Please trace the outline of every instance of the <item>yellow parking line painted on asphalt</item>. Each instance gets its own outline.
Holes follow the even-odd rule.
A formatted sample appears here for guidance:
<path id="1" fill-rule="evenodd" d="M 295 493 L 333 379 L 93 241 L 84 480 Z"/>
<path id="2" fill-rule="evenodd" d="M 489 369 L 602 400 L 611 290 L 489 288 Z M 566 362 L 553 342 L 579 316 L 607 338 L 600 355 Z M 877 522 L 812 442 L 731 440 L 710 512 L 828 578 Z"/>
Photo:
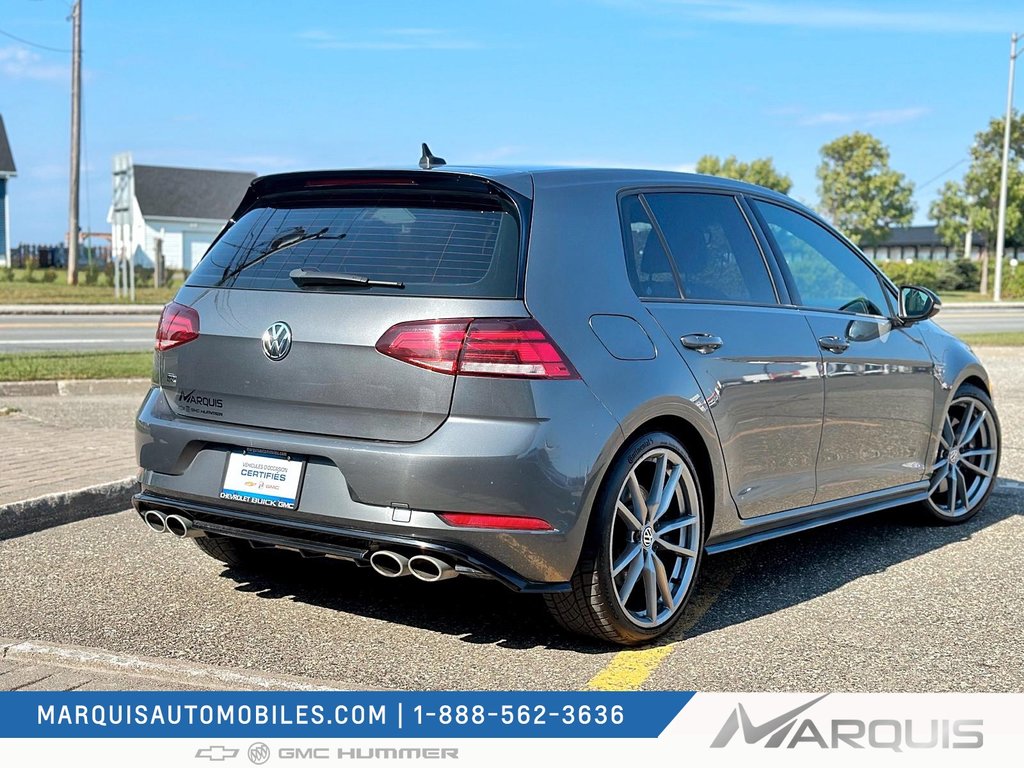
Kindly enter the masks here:
<path id="1" fill-rule="evenodd" d="M 584 690 L 607 691 L 622 691 L 639 690 L 661 663 L 670 656 L 680 641 L 674 641 L 663 645 L 636 650 L 625 650 L 617 653 L 607 665 L 587 683 Z M 684 634 L 702 618 L 732 582 L 735 572 L 730 570 L 711 583 L 704 582 L 685 610 L 687 615 L 681 629 L 677 628 L 673 634 Z"/>
<path id="2" fill-rule="evenodd" d="M 42 329 L 65 328 L 94 328 L 101 327 L 124 328 L 148 328 L 157 326 L 156 320 L 149 322 L 128 322 L 124 323 L 118 322 L 61 322 L 39 323 L 5 323 L 0 320 L 0 329 Z"/>

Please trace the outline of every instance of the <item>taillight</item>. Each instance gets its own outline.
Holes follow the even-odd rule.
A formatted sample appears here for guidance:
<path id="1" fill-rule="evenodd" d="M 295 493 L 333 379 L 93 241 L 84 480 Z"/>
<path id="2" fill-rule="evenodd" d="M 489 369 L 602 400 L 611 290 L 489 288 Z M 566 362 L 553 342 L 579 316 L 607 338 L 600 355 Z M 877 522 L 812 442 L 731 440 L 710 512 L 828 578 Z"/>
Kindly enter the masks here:
<path id="1" fill-rule="evenodd" d="M 155 348 L 159 351 L 164 351 L 182 345 L 199 337 L 199 314 L 193 309 L 175 302 L 171 302 L 164 307 L 157 330 Z"/>
<path id="2" fill-rule="evenodd" d="M 451 319 L 402 323 L 393 326 L 377 341 L 376 348 L 381 353 L 414 365 L 443 373 L 471 376 L 506 377 L 548 379 L 576 379 L 578 374 L 561 351 L 536 320 L 529 318 L 509 318 L 505 319 Z"/>
<path id="3" fill-rule="evenodd" d="M 549 531 L 554 530 L 552 526 L 544 520 L 539 518 L 475 513 L 438 513 L 442 520 L 452 526 L 496 529 L 515 530 Z"/>

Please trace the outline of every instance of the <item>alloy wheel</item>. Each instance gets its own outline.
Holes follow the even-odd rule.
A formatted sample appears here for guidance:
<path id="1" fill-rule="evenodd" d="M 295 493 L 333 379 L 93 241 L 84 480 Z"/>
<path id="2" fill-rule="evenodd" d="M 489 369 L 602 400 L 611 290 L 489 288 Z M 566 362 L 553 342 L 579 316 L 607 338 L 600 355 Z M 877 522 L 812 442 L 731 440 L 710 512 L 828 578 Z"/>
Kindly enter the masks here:
<path id="1" fill-rule="evenodd" d="M 618 603 L 626 617 L 637 626 L 650 628 L 662 625 L 674 616 L 680 606 L 695 575 L 702 529 L 700 504 L 695 481 L 687 463 L 673 450 L 661 447 L 646 452 L 630 468 L 616 498 L 615 515 L 610 530 L 609 550 L 612 582 Z"/>
<path id="2" fill-rule="evenodd" d="M 954 399 L 947 412 L 940 435 L 937 457 L 933 465 L 929 490 L 929 504 L 940 517 L 954 519 L 967 515 L 984 499 L 995 478 L 998 456 L 998 432 L 993 415 L 985 403 L 968 394 Z"/>

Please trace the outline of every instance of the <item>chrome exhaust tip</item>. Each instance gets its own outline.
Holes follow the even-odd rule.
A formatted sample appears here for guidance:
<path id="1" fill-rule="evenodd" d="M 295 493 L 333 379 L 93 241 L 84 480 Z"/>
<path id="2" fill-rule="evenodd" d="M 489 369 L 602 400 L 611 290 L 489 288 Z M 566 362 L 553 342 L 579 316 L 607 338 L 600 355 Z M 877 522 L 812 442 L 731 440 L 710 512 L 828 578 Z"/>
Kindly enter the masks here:
<path id="1" fill-rule="evenodd" d="M 427 555 L 416 555 L 408 560 L 408 567 L 413 576 L 422 581 L 433 583 L 456 577 L 458 574 L 454 566 L 440 559 Z"/>
<path id="2" fill-rule="evenodd" d="M 167 518 L 165 514 L 155 510 L 149 510 L 144 513 L 143 518 L 144 522 L 155 532 L 159 533 L 163 533 L 167 531 Z"/>
<path id="3" fill-rule="evenodd" d="M 166 516 L 166 530 L 178 538 L 198 538 L 206 536 L 205 532 L 194 527 L 192 521 L 180 515 L 172 515 Z"/>
<path id="4" fill-rule="evenodd" d="M 409 558 L 395 552 L 384 550 L 378 550 L 371 555 L 370 560 L 370 564 L 372 568 L 377 574 L 389 578 L 395 578 L 410 575 Z"/>

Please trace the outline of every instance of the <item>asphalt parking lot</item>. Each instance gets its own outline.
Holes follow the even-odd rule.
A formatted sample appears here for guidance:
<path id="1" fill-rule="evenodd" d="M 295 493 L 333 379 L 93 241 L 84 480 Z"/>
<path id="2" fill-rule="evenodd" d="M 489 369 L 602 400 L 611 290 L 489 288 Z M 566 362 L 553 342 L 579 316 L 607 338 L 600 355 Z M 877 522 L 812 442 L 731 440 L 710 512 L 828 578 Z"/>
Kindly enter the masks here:
<path id="1" fill-rule="evenodd" d="M 1024 691 L 1024 557 L 1024 386 L 1020 350 L 982 350 L 992 375 L 1004 433 L 1002 480 L 985 511 L 963 527 L 931 527 L 903 508 L 706 559 L 701 584 L 681 624 L 665 644 L 625 653 L 563 634 L 548 619 L 539 598 L 514 595 L 496 584 L 460 579 L 433 585 L 384 579 L 349 565 L 283 556 L 273 574 L 226 570 L 189 543 L 150 533 L 132 512 L 91 519 L 0 542 L 0 637 L 89 646 L 118 653 L 182 660 L 336 681 L 353 687 L 415 689 L 550 689 L 619 688 L 723 690 L 972 691 Z"/>

